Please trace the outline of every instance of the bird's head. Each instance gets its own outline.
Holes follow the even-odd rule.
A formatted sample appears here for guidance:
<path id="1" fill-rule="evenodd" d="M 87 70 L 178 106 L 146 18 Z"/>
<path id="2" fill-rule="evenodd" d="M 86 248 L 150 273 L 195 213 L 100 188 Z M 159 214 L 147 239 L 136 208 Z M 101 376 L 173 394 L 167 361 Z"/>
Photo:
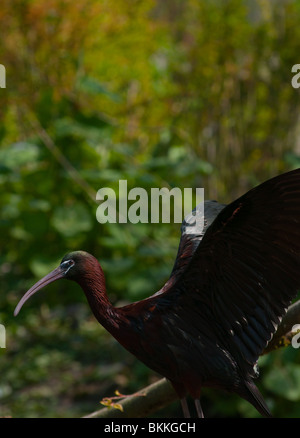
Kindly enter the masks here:
<path id="1" fill-rule="evenodd" d="M 80 279 L 84 277 L 88 270 L 88 266 L 100 266 L 96 259 L 91 255 L 84 251 L 75 251 L 69 253 L 64 256 L 59 266 L 44 277 L 40 280 L 26 292 L 19 302 L 14 312 L 15 317 L 17 315 L 25 302 L 33 295 L 41 289 L 47 285 L 57 280 L 62 279 L 69 279 L 75 281 L 80 282 Z"/>

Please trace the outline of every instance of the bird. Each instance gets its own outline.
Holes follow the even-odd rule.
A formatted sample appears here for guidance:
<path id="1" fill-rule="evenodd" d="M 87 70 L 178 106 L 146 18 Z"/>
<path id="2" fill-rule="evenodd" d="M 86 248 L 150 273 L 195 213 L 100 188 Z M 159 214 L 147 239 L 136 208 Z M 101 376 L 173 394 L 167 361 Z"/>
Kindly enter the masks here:
<path id="1" fill-rule="evenodd" d="M 235 394 L 249 402 L 263 417 L 273 417 L 255 381 L 259 374 L 257 363 L 259 357 L 270 341 L 288 308 L 300 289 L 300 168 L 276 176 L 258 185 L 227 205 L 212 201 L 204 201 L 204 226 L 190 232 L 194 211 L 182 221 L 178 252 L 169 278 L 160 290 L 145 299 L 115 308 L 109 300 L 106 290 L 104 273 L 100 264 L 94 256 L 84 251 L 72 251 L 64 256 L 59 266 L 39 281 L 25 293 L 17 305 L 14 314 L 17 315 L 25 302 L 38 291 L 56 280 L 65 279 L 75 281 L 82 289 L 96 319 L 122 346 L 147 366 L 170 381 L 180 400 L 184 417 L 191 417 L 187 396 L 193 398 L 198 418 L 204 417 L 200 400 L 202 388 L 207 387 Z"/>

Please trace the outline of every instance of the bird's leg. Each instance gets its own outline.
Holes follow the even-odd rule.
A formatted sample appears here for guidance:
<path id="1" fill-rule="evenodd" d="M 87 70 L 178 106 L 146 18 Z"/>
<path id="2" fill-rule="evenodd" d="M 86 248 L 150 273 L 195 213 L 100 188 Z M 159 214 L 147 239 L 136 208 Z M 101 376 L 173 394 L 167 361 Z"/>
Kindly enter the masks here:
<path id="1" fill-rule="evenodd" d="M 191 417 L 190 414 L 186 398 L 181 398 L 183 399 L 180 399 L 181 404 L 184 416 L 184 418 L 189 418 Z"/>
<path id="2" fill-rule="evenodd" d="M 200 401 L 201 400 L 197 399 L 195 400 L 194 400 L 197 413 L 198 418 L 204 418 L 204 416 L 200 402 Z"/>

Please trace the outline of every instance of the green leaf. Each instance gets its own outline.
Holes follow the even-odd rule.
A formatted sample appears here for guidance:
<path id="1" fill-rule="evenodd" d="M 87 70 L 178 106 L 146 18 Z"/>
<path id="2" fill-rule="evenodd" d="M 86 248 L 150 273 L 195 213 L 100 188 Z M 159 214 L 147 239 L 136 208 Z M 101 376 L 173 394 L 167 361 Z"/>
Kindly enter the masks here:
<path id="1" fill-rule="evenodd" d="M 94 95 L 101 94 L 106 96 L 110 99 L 115 102 L 119 102 L 121 101 L 121 97 L 117 94 L 112 92 L 108 89 L 106 85 L 100 82 L 95 78 L 90 76 L 81 76 L 78 80 L 76 85 L 78 90 L 81 91 Z"/>
<path id="2" fill-rule="evenodd" d="M 54 259 L 46 256 L 40 255 L 35 257 L 30 261 L 29 265 L 31 270 L 37 278 L 41 278 L 43 277 L 59 265 L 60 259 Z"/>
<path id="3" fill-rule="evenodd" d="M 12 170 L 20 167 L 24 165 L 29 164 L 36 160 L 37 160 L 39 153 L 38 146 L 34 144 L 27 142 L 19 142 L 13 144 L 6 148 L 0 151 L 0 158 L 1 166 L 8 168 Z"/>
<path id="4" fill-rule="evenodd" d="M 99 141 L 103 135 L 103 128 L 107 126 L 106 123 L 99 119 L 95 121 L 93 125 L 91 124 L 78 121 L 66 117 L 57 120 L 54 124 L 55 134 L 58 138 L 62 138 L 72 136 L 81 139 L 87 139 L 95 141 Z"/>
<path id="5" fill-rule="evenodd" d="M 77 203 L 70 206 L 63 206 L 57 207 L 54 211 L 51 221 L 52 225 L 58 232 L 66 237 L 71 237 L 76 235 L 82 232 L 87 232 L 92 229 L 93 224 L 92 219 L 90 213 L 86 207 L 82 204 Z"/>
<path id="6" fill-rule="evenodd" d="M 300 365 L 294 364 L 287 364 L 283 367 L 273 369 L 265 376 L 264 381 L 266 387 L 271 391 L 290 401 L 295 401 L 300 399 Z"/>

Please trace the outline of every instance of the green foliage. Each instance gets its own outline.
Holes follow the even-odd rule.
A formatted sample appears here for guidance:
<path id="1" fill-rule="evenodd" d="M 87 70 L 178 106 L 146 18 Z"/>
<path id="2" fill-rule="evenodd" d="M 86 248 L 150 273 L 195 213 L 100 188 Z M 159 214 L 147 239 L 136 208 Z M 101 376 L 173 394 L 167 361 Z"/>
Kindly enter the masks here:
<path id="1" fill-rule="evenodd" d="M 72 250 L 83 249 L 92 253 L 100 260 L 106 275 L 109 295 L 115 305 L 142 299 L 158 290 L 168 278 L 176 255 L 180 232 L 178 224 L 99 224 L 96 219 L 96 192 L 104 186 L 119 191 L 118 180 L 128 180 L 128 188 L 143 187 L 149 194 L 151 187 L 205 187 L 205 198 L 228 202 L 248 189 L 271 176 L 299 165 L 298 135 L 299 91 L 291 87 L 291 66 L 299 62 L 300 36 L 298 1 L 280 2 L 207 1 L 189 0 L 184 2 L 145 0 L 140 1 L 60 0 L 43 1 L 29 0 L 3 0 L 0 10 L 1 37 L 0 44 L 0 63 L 7 67 L 7 88 L 0 90 L 0 256 L 0 320 L 7 328 L 7 349 L 0 349 L 0 416 L 26 417 L 81 416 L 98 408 L 101 398 L 111 396 L 117 388 L 127 395 L 151 382 L 153 374 L 118 345 L 95 321 L 79 288 L 67 282 L 52 285 L 28 302 L 16 320 L 12 316 L 14 307 L 25 290 L 58 264 L 63 255 Z M 299 416 L 299 353 L 293 350 L 288 357 L 279 351 L 261 360 L 261 388 L 277 416 Z M 220 393 L 205 391 L 206 415 L 217 416 L 256 415 L 249 405 L 233 396 L 229 400 Z"/>

